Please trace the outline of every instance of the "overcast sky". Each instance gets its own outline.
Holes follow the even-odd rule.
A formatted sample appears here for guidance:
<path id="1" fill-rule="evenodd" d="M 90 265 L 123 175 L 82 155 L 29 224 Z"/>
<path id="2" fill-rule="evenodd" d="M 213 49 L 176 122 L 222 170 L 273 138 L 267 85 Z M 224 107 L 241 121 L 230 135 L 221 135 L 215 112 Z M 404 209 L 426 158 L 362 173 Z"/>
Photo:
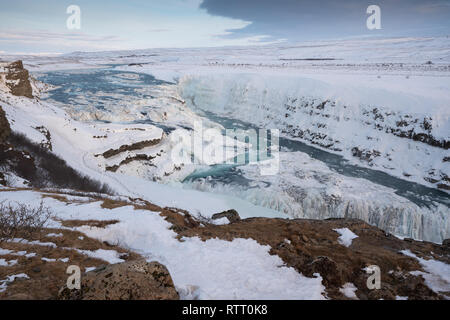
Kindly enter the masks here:
<path id="1" fill-rule="evenodd" d="M 237 45 L 248 45 L 284 41 L 296 42 L 300 41 L 345 38 L 364 36 L 450 36 L 450 0 L 314 0 L 137 0 L 113 0 L 105 1 L 83 0 L 0 0 L 0 52 L 17 53 L 63 53 L 75 51 L 91 51 L 125 49 L 137 49 L 163 47 L 191 47 Z M 367 15 L 366 8 L 373 3 L 381 8 L 381 30 L 368 30 L 366 26 Z M 66 13 L 67 6 L 74 4 L 81 8 L 81 28 L 73 30 L 67 28 L 66 21 L 70 15 Z"/>

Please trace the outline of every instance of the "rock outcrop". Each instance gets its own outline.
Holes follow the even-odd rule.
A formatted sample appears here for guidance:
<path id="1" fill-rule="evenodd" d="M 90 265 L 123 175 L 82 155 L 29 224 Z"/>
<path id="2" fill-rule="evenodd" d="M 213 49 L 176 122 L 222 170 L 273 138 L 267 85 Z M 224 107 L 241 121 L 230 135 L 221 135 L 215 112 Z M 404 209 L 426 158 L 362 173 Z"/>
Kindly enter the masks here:
<path id="1" fill-rule="evenodd" d="M 10 126 L 8 121 L 6 117 L 6 115 L 1 106 L 0 107 L 0 144 L 4 143 L 10 134 L 11 132 Z"/>
<path id="2" fill-rule="evenodd" d="M 277 255 L 288 265 L 309 278 L 319 272 L 328 297 L 334 299 L 348 299 L 340 289 L 348 283 L 354 284 L 357 289 L 355 293 L 358 299 L 394 299 L 398 296 L 414 299 L 444 299 L 448 292 L 437 293 L 430 289 L 422 276 L 413 271 L 423 272 L 423 268 L 417 259 L 403 254 L 401 250 L 408 250 L 418 257 L 427 260 L 431 259 L 450 264 L 450 247 L 447 239 L 442 245 L 409 239 L 402 240 L 360 220 L 352 219 L 332 219 L 322 220 L 255 218 L 242 219 L 229 224 L 219 225 L 205 223 L 199 224 L 192 223 L 190 215 L 179 212 L 180 218 L 173 217 L 177 213 L 173 213 L 166 219 L 174 225 L 173 230 L 178 233 L 178 238 L 199 237 L 203 240 L 216 238 L 231 241 L 236 238 L 253 239 L 262 245 L 270 246 L 270 254 Z M 371 265 L 379 266 L 381 273 L 381 289 L 369 290 L 366 283 L 368 277 L 365 268 Z M 348 247 L 339 243 L 338 239 L 339 235 L 335 229 L 347 228 L 358 236 Z"/>
<path id="3" fill-rule="evenodd" d="M 228 219 L 230 223 L 232 223 L 237 222 L 241 220 L 239 215 L 237 211 L 233 209 L 232 209 L 219 213 L 217 213 L 212 215 L 212 219 L 215 220 L 219 219 L 224 218 L 224 217 Z"/>
<path id="4" fill-rule="evenodd" d="M 5 84 L 9 89 L 12 94 L 18 96 L 24 96 L 29 98 L 33 98 L 33 92 L 31 84 L 28 70 L 24 69 L 22 61 L 20 60 L 7 64 L 2 65 L 4 77 Z"/>
<path id="5" fill-rule="evenodd" d="M 122 145 L 120 148 L 116 149 L 110 149 L 104 152 L 102 155 L 105 158 L 110 158 L 124 152 L 129 151 L 133 151 L 156 145 L 162 140 L 159 139 L 152 139 L 154 140 L 149 140 L 137 142 L 129 145 Z"/>
<path id="6" fill-rule="evenodd" d="M 175 288 L 171 277 L 166 267 L 158 262 L 152 262 L 148 263 L 144 259 L 100 267 L 93 271 L 84 274 L 82 277 L 80 290 L 75 289 L 71 290 L 65 286 L 60 290 L 59 299 L 66 300 L 178 300 L 179 296 Z"/>

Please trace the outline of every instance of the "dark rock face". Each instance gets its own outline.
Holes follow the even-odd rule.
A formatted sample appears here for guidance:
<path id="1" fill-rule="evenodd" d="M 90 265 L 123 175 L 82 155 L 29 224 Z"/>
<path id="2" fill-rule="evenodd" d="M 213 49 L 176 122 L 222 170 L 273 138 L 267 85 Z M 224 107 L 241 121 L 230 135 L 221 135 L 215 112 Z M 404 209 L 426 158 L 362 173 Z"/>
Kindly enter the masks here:
<path id="1" fill-rule="evenodd" d="M 154 262 L 147 263 L 144 259 L 100 267 L 93 271 L 85 274 L 82 277 L 80 290 L 75 289 L 71 290 L 64 286 L 60 291 L 58 298 L 64 300 L 178 300 L 179 296 L 175 288 L 171 277 L 166 267 L 160 263 Z"/>
<path id="2" fill-rule="evenodd" d="M 352 155 L 355 157 L 357 157 L 364 161 L 368 162 L 370 165 L 375 158 L 380 156 L 381 154 L 379 151 L 375 150 L 364 150 L 366 149 L 361 150 L 357 147 L 355 147 L 351 149 Z"/>
<path id="3" fill-rule="evenodd" d="M 345 137 L 332 128 L 340 128 L 342 124 L 348 122 L 349 126 L 353 120 L 367 127 L 367 134 L 366 139 L 370 141 L 375 139 L 370 133 L 383 136 L 390 135 L 419 142 L 430 146 L 446 150 L 450 149 L 450 140 L 435 134 L 433 117 L 411 113 L 406 110 L 400 112 L 391 110 L 387 107 L 381 106 L 359 105 L 360 116 L 356 117 L 347 115 L 345 109 L 350 107 L 332 100 L 325 100 L 303 96 L 287 97 L 280 110 L 284 118 L 279 118 L 277 114 L 271 116 L 270 109 L 265 104 L 258 107 L 264 112 L 268 112 L 268 119 L 279 121 L 281 132 L 286 135 L 337 152 L 341 152 L 348 147 L 343 145 L 341 140 Z M 391 161 L 393 158 L 389 152 L 376 150 L 377 145 L 375 140 L 364 145 L 355 141 L 355 145 L 350 147 L 351 155 L 365 162 L 370 166 L 380 167 L 380 159 Z M 422 172 L 422 178 L 435 187 L 442 190 L 450 191 L 450 184 L 444 171 L 437 165 L 434 173 Z M 291 120 L 300 116 L 304 119 L 312 119 L 307 125 L 299 124 Z M 393 161 L 391 165 L 382 165 L 386 170 L 398 169 L 401 165 Z M 441 161 L 446 162 L 450 161 L 448 156 L 443 156 Z M 404 176 L 408 178 L 413 176 L 405 171 Z M 367 148 L 363 146 L 374 146 Z"/>
<path id="4" fill-rule="evenodd" d="M 45 127 L 43 126 L 42 126 L 35 127 L 35 129 L 40 132 L 44 135 L 46 140 L 42 141 L 40 145 L 44 148 L 50 150 L 48 151 L 52 151 L 51 134 L 49 130 Z"/>
<path id="5" fill-rule="evenodd" d="M 6 117 L 6 115 L 0 105 L 0 144 L 4 143 L 9 136 L 11 131 L 9 123 Z"/>
<path id="6" fill-rule="evenodd" d="M 110 158 L 124 152 L 129 151 L 133 151 L 156 145 L 161 142 L 161 139 L 152 139 L 154 140 L 150 140 L 142 141 L 128 145 L 123 145 L 118 149 L 110 149 L 101 154 L 104 158 Z"/>
<path id="7" fill-rule="evenodd" d="M 450 248 L 450 239 L 445 239 L 442 244 L 444 247 Z"/>
<path id="8" fill-rule="evenodd" d="M 5 76 L 6 82 L 6 86 L 8 86 L 12 94 L 18 96 L 24 96 L 29 98 L 33 98 L 33 94 L 31 84 L 29 80 L 29 75 L 28 70 L 24 69 L 22 61 L 18 60 L 9 64 L 4 68 L 8 71 Z"/>
<path id="9" fill-rule="evenodd" d="M 155 156 L 151 156 L 144 154 L 137 154 L 134 156 L 130 156 L 121 161 L 119 164 L 111 166 L 108 166 L 104 169 L 107 171 L 116 172 L 120 167 L 121 166 L 130 163 L 134 161 L 148 161 L 150 162 L 149 165 L 152 165 L 150 161 L 155 158 Z"/>
<path id="10" fill-rule="evenodd" d="M 0 164 L 5 165 L 7 169 L 3 172 L 13 172 L 20 177 L 28 181 L 36 177 L 37 175 L 37 169 L 35 160 L 29 152 L 23 150 L 19 150 L 9 143 L 5 142 L 6 143 L 0 144 Z M 5 185 L 7 184 L 3 173 L 0 177 L 0 184 Z"/>

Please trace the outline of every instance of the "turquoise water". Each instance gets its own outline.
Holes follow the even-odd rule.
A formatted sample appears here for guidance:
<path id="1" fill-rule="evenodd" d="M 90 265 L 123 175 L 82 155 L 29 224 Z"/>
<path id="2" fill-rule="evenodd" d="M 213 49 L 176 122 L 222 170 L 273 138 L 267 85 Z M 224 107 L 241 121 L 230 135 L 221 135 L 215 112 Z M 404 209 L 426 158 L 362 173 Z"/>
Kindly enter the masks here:
<path id="1" fill-rule="evenodd" d="M 75 101 L 81 91 L 85 97 L 97 96 L 95 100 L 88 99 L 88 102 L 96 105 L 96 107 L 101 109 L 104 104 L 115 99 L 112 95 L 134 96 L 139 95 L 143 98 L 152 99 L 152 96 L 141 92 L 137 89 L 165 83 L 164 81 L 158 80 L 150 75 L 124 72 L 108 69 L 90 69 L 88 70 L 79 70 L 57 71 L 46 73 L 37 73 L 36 75 L 39 80 L 53 85 L 59 87 L 49 92 L 49 99 L 55 100 L 65 104 L 69 104 L 76 102 L 75 106 L 81 106 L 87 104 L 83 101 L 80 105 L 80 100 Z M 124 76 L 129 74 L 129 77 Z"/>

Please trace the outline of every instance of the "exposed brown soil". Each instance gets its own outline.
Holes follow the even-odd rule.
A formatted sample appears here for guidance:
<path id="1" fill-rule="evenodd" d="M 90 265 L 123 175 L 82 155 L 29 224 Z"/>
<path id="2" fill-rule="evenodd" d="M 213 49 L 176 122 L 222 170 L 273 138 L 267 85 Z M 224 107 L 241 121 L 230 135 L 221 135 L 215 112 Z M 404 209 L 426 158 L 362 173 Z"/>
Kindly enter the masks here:
<path id="1" fill-rule="evenodd" d="M 68 227 L 73 228 L 82 226 L 86 226 L 100 228 L 104 228 L 110 225 L 115 224 L 120 222 L 117 220 L 104 220 L 98 221 L 100 220 L 64 220 L 60 222 L 64 227 Z"/>
<path id="2" fill-rule="evenodd" d="M 43 126 L 39 126 L 35 128 L 37 130 L 44 135 L 44 136 L 46 140 L 44 141 L 42 141 L 41 146 L 51 151 L 53 150 L 53 148 L 51 140 L 51 134 L 49 130 L 45 127 Z"/>
<path id="3" fill-rule="evenodd" d="M 161 139 L 155 139 L 151 140 L 148 140 L 142 141 L 128 145 L 122 145 L 120 148 L 116 149 L 110 149 L 104 152 L 102 155 L 105 158 L 109 158 L 126 151 L 131 151 L 143 149 L 143 148 L 152 146 L 156 145 L 160 143 Z"/>

